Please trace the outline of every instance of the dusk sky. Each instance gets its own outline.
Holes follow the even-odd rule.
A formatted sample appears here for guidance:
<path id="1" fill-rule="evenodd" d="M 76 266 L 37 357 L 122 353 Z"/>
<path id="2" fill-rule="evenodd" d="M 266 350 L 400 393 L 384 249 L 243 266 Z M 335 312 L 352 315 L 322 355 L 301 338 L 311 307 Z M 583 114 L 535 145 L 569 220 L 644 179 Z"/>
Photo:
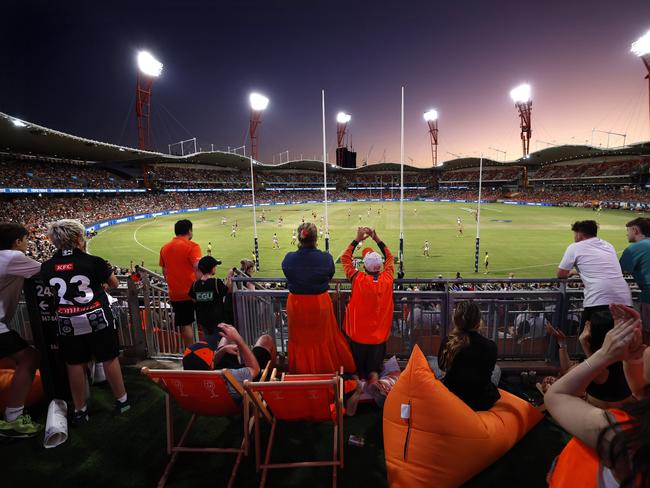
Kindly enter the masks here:
<path id="1" fill-rule="evenodd" d="M 650 29 L 650 0 L 619 1 L 597 0 L 527 2 L 515 1 L 293 1 L 121 1 L 101 2 L 4 0 L 1 18 L 0 111 L 26 120 L 80 136 L 132 146 L 137 145 L 134 105 L 137 50 L 146 48 L 165 64 L 162 76 L 154 84 L 152 99 L 154 146 L 166 152 L 168 143 L 196 136 L 204 150 L 212 143 L 220 149 L 247 144 L 248 93 L 255 89 L 271 98 L 260 129 L 260 160 L 271 163 L 280 151 L 289 150 L 290 159 L 322 157 L 320 90 L 325 88 L 329 160 L 334 160 L 336 111 L 345 110 L 353 116 L 348 129 L 360 162 L 399 161 L 400 86 L 406 85 L 405 162 L 423 167 L 432 164 L 427 129 L 421 113 L 433 107 L 440 112 L 440 160 L 452 159 L 450 153 L 504 158 L 489 147 L 507 151 L 508 161 L 522 156 L 518 117 L 508 91 L 524 80 L 533 86 L 532 152 L 551 143 L 586 143 L 594 129 L 626 133 L 628 143 L 649 140 L 648 89 L 644 64 L 630 52 L 630 44 Z M 596 135 L 595 144 L 606 144 L 606 135 Z M 622 145 L 622 138 L 611 137 L 610 145 Z"/>

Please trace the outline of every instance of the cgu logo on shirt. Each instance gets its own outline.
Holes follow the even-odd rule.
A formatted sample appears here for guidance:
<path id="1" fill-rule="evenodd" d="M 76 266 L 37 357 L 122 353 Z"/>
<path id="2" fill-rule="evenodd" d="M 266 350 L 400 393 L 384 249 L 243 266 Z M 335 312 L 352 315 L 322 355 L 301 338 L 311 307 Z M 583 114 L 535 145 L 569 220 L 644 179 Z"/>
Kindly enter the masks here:
<path id="1" fill-rule="evenodd" d="M 73 271 L 74 267 L 74 263 L 63 263 L 59 264 L 55 264 L 55 272 Z"/>
<path id="2" fill-rule="evenodd" d="M 213 292 L 211 291 L 205 291 L 203 292 L 196 292 L 196 300 L 202 302 L 208 301 L 212 301 L 213 299 Z"/>

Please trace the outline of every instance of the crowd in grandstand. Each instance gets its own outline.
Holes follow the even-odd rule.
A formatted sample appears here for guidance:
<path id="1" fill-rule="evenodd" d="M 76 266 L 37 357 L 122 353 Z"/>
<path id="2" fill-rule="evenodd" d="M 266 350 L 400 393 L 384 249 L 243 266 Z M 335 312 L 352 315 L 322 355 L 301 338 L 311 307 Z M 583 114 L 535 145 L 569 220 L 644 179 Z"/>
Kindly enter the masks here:
<path id="1" fill-rule="evenodd" d="M 0 161 L 0 187 L 9 188 L 133 188 L 137 186 L 135 180 L 123 178 L 106 170 L 87 164 L 77 164 L 58 162 L 54 163 L 48 162 L 16 161 Z"/>
<path id="2" fill-rule="evenodd" d="M 531 180 L 536 179 L 540 180 L 557 179 L 568 179 L 619 176 L 628 176 L 639 169 L 641 162 L 634 160 L 626 161 L 591 162 L 577 164 L 573 163 L 558 163 L 545 165 L 534 173 L 530 175 Z"/>

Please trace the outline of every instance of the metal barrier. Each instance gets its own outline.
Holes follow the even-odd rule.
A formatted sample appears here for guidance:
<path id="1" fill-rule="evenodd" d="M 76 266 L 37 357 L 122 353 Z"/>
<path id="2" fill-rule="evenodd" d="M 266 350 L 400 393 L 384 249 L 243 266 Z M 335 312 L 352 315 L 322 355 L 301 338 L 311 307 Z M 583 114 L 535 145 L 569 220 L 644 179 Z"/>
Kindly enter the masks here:
<path id="1" fill-rule="evenodd" d="M 416 344 L 428 355 L 437 355 L 441 341 L 453 328 L 453 311 L 459 301 L 472 300 L 481 307 L 484 324 L 480 332 L 497 343 L 499 359 L 539 360 L 555 358 L 555 340 L 546 333 L 545 326 L 547 321 L 567 334 L 569 351 L 573 356 L 582 354 L 577 338 L 582 308 L 583 292 L 580 281 L 574 280 L 482 279 L 478 280 L 397 280 L 394 295 L 395 309 L 391 331 L 387 346 L 387 353 L 407 358 Z M 252 345 L 261 334 L 267 334 L 274 338 L 279 351 L 286 353 L 288 338 L 286 307 L 288 290 L 284 289 L 285 281 L 276 279 L 254 279 L 257 283 L 272 285 L 273 289 L 255 289 L 237 288 L 234 293 L 235 317 L 240 333 Z M 349 282 L 342 280 L 332 280 L 333 288 L 330 293 L 338 323 L 342 324 L 351 293 Z M 635 303 L 640 290 L 633 288 L 632 292 Z"/>
<path id="2" fill-rule="evenodd" d="M 416 344 L 428 355 L 437 355 L 441 341 L 452 330 L 453 310 L 460 301 L 473 300 L 481 307 L 484 324 L 480 332 L 497 343 L 499 359 L 548 360 L 557 357 L 555 340 L 548 336 L 543 325 L 548 321 L 567 334 L 569 352 L 574 355 L 582 354 L 577 338 L 582 307 L 583 292 L 580 280 L 521 279 L 431 280 L 396 280 L 394 295 L 395 310 L 387 350 L 388 354 L 407 357 Z M 139 277 L 120 277 L 120 288 L 110 292 L 117 301 L 112 305 L 122 346 L 136 358 L 180 358 L 184 348 L 182 338 L 174 326 L 174 318 L 164 277 L 141 267 Z M 267 334 L 274 338 L 279 352 L 286 353 L 288 344 L 287 297 L 286 280 L 240 276 L 233 279 L 233 302 L 236 325 L 246 341 L 252 345 L 260 335 Z M 338 323 L 342 325 L 351 291 L 348 280 L 333 279 L 330 292 Z M 26 305 L 22 301 L 10 326 L 30 341 L 31 333 Z M 633 299 L 637 301 L 639 290 L 632 285 Z M 195 339 L 199 338 L 195 327 Z"/>

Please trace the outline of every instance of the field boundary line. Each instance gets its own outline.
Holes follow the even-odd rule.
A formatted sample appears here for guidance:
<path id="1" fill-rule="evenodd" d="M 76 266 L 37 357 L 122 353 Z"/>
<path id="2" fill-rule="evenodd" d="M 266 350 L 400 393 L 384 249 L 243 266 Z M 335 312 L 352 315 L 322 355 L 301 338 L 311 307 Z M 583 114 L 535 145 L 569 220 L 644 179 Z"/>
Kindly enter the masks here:
<path id="1" fill-rule="evenodd" d="M 137 232 L 143 227 L 152 222 L 145 222 L 137 228 L 135 230 L 133 233 L 133 238 L 135 242 L 143 248 L 154 254 L 158 255 L 158 252 L 157 252 L 146 246 L 141 243 L 137 238 Z"/>

